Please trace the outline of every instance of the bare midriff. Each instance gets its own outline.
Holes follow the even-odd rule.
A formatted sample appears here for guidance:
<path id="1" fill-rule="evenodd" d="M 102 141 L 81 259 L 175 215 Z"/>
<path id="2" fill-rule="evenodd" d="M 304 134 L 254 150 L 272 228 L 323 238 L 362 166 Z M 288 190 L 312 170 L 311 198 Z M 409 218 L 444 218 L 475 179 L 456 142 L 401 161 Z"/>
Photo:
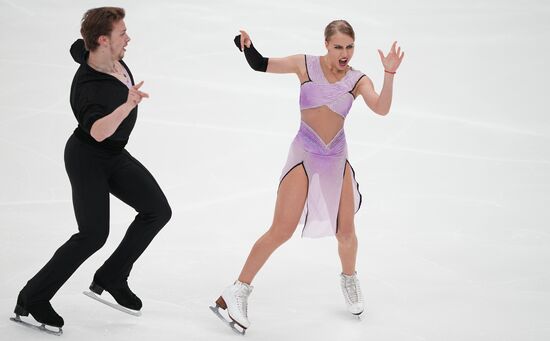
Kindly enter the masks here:
<path id="1" fill-rule="evenodd" d="M 330 143 L 335 136 L 344 126 L 344 118 L 340 115 L 331 110 L 327 106 L 323 106 L 314 108 L 305 109 L 301 110 L 301 118 L 306 124 L 312 128 L 323 141 L 326 144 Z"/>

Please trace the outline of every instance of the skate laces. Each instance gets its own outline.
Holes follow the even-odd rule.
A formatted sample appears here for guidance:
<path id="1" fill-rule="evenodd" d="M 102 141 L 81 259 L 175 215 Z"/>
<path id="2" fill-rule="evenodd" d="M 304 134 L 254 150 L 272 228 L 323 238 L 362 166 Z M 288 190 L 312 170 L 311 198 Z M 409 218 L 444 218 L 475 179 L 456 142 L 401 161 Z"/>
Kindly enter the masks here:
<path id="1" fill-rule="evenodd" d="M 362 299 L 362 295 L 361 290 L 358 279 L 356 274 L 350 276 L 343 274 L 342 275 L 343 288 L 346 294 L 346 298 L 351 304 L 355 303 L 359 303 Z"/>
<path id="2" fill-rule="evenodd" d="M 246 318 L 247 316 L 247 300 L 249 295 L 250 295 L 252 288 L 244 283 L 238 281 L 237 285 L 237 289 L 235 293 L 236 302 L 239 309 L 244 315 Z"/>

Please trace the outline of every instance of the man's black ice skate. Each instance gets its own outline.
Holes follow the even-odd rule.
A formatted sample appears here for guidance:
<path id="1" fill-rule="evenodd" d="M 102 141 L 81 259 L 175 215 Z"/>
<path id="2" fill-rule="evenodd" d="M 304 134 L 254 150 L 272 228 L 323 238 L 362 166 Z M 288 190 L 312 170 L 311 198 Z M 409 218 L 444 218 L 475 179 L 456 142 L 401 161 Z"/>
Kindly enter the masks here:
<path id="1" fill-rule="evenodd" d="M 110 286 L 106 287 L 95 279 L 89 287 L 90 292 L 85 291 L 84 294 L 91 298 L 92 298 L 113 308 L 132 315 L 137 316 L 141 315 L 140 309 L 142 308 L 142 302 L 137 295 L 134 294 L 130 289 L 126 281 L 120 283 L 115 286 Z M 104 290 L 110 293 L 118 304 L 115 304 L 100 297 Z"/>
<path id="2" fill-rule="evenodd" d="M 34 329 L 40 330 L 40 331 L 55 335 L 61 335 L 64 322 L 63 318 L 57 314 L 49 302 L 45 301 L 28 304 L 24 296 L 21 292 L 18 297 L 16 306 L 14 310 L 15 316 L 9 319 L 13 321 Z M 39 326 L 22 320 L 20 316 L 27 316 L 30 314 L 41 325 Z M 46 328 L 46 326 L 57 327 L 57 331 Z"/>

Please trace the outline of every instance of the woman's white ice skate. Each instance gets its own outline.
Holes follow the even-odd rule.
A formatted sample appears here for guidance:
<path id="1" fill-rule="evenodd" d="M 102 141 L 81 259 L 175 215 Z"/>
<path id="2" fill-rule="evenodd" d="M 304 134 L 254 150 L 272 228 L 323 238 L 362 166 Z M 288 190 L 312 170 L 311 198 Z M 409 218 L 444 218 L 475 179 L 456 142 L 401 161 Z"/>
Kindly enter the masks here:
<path id="1" fill-rule="evenodd" d="M 361 319 L 364 311 L 364 303 L 362 294 L 358 278 L 355 272 L 352 276 L 343 274 L 340 275 L 341 279 L 341 286 L 344 297 L 349 311 L 354 315 Z"/>
<path id="2" fill-rule="evenodd" d="M 242 335 L 244 335 L 247 329 L 250 325 L 247 315 L 247 300 L 253 289 L 253 287 L 245 283 L 237 281 L 234 284 L 226 288 L 221 295 L 216 301 L 216 305 L 209 308 L 234 331 Z M 228 318 L 224 317 L 220 312 L 220 308 L 227 311 Z"/>

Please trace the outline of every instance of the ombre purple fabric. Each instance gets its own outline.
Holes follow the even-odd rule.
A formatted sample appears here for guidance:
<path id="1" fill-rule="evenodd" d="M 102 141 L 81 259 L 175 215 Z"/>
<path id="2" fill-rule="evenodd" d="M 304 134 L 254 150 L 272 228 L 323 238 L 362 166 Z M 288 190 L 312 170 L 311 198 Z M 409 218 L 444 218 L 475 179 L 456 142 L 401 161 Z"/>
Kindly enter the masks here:
<path id="1" fill-rule="evenodd" d="M 306 204 L 300 221 L 303 225 L 302 237 L 316 238 L 335 235 L 338 229 L 337 220 L 344 176 L 345 167 L 348 162 L 347 146 L 344 130 L 340 130 L 329 143 L 325 144 L 312 127 L 301 121 L 300 128 L 290 147 L 289 155 L 281 176 L 280 183 L 284 180 L 285 176 L 297 167 L 303 167 L 308 179 L 308 190 Z M 363 74 L 353 69 L 349 70 L 342 80 L 332 84 L 326 80 L 321 70 L 319 56 L 306 56 L 306 64 L 310 81 L 305 82 L 301 87 L 300 102 L 300 109 L 316 108 L 325 105 L 337 114 L 345 118 L 349 111 L 354 99 L 352 91 Z M 355 179 L 355 173 L 350 165 L 352 172 L 353 191 L 355 212 L 360 208 L 362 198 L 359 190 L 359 186 Z"/>
<path id="2" fill-rule="evenodd" d="M 319 56 L 310 56 L 306 55 L 305 60 L 309 78 L 310 80 L 305 82 L 301 85 L 300 98 L 300 108 L 301 110 L 319 107 L 325 105 L 330 109 L 344 118 L 347 116 L 354 100 L 354 96 L 352 92 L 358 82 L 364 75 L 360 71 L 352 69 L 348 70 L 344 77 L 340 81 L 333 83 L 329 83 L 326 79 L 321 68 L 320 60 Z"/>

